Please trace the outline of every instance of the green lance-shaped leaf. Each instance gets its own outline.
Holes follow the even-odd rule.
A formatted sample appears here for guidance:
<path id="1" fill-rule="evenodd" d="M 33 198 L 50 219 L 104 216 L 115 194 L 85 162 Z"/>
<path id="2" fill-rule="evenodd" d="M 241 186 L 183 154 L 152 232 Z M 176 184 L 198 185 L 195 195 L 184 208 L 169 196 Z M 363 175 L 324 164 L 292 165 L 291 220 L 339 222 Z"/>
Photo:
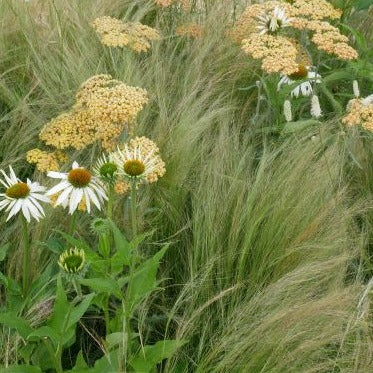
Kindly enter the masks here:
<path id="1" fill-rule="evenodd" d="M 118 284 L 114 279 L 108 278 L 93 278 L 91 279 L 80 279 L 79 281 L 82 285 L 87 286 L 91 289 L 98 294 L 105 293 L 103 294 L 113 295 L 120 299 L 122 298 L 122 293 L 120 288 Z"/>
<path id="2" fill-rule="evenodd" d="M 157 285 L 157 281 L 156 277 L 160 262 L 165 253 L 168 248 L 168 245 L 166 245 L 151 258 L 146 261 L 138 267 L 131 280 L 128 286 L 127 293 L 129 297 L 129 304 L 131 310 L 149 293 L 156 289 Z"/>
<path id="3" fill-rule="evenodd" d="M 163 360 L 171 357 L 185 342 L 181 340 L 164 340 L 160 341 L 153 345 L 148 345 L 141 349 L 139 353 L 134 357 L 130 364 L 136 373 L 146 373 L 151 372 L 154 367 Z"/>
<path id="4" fill-rule="evenodd" d="M 27 338 L 29 334 L 33 332 L 33 329 L 28 321 L 10 312 L 6 313 L 1 313 L 0 316 L 0 324 L 2 324 L 12 329 L 18 330 L 17 331 L 21 337 L 25 339 Z"/>

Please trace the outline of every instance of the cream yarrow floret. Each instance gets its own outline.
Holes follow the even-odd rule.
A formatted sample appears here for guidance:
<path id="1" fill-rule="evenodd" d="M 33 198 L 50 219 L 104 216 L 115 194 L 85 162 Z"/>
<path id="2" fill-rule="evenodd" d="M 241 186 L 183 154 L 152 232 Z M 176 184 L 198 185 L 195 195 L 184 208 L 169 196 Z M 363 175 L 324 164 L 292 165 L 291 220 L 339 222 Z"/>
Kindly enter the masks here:
<path id="1" fill-rule="evenodd" d="M 62 180 L 58 184 L 51 188 L 47 193 L 48 196 L 58 195 L 55 206 L 61 205 L 65 208 L 69 207 L 69 213 L 73 214 L 80 204 L 83 202 L 89 214 L 91 210 L 91 202 L 101 211 L 101 206 L 104 200 L 107 200 L 106 192 L 98 179 L 92 175 L 90 171 L 83 167 L 80 167 L 78 163 L 74 162 L 71 169 L 68 173 L 54 172 L 52 171 L 48 173 L 49 177 Z"/>
<path id="2" fill-rule="evenodd" d="M 8 222 L 12 217 L 21 212 L 27 221 L 30 222 L 32 217 L 33 218 L 38 221 L 45 216 L 43 208 L 39 202 L 39 201 L 49 203 L 49 199 L 45 194 L 46 188 L 37 182 L 33 182 L 27 178 L 27 182 L 22 182 L 16 175 L 12 167 L 9 165 L 9 177 L 2 169 L 0 172 L 4 179 L 0 179 L 0 183 L 5 187 L 5 193 L 0 193 L 0 211 L 5 209 L 6 212 L 10 212 L 7 218 Z"/>

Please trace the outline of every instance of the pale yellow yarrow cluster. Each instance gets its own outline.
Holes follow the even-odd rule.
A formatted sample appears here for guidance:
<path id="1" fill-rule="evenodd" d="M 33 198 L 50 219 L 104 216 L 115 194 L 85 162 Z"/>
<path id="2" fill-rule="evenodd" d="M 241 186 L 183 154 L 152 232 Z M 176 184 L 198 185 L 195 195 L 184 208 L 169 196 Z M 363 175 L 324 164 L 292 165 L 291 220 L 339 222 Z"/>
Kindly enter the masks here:
<path id="1" fill-rule="evenodd" d="M 118 80 L 113 79 L 110 75 L 97 75 L 87 80 L 80 88 L 76 96 L 76 103 L 70 111 L 61 114 L 46 124 L 40 133 L 40 139 L 50 146 L 60 149 L 65 149 L 71 147 L 77 149 L 82 149 L 99 140 L 105 150 L 113 150 L 121 133 L 126 130 L 129 132 L 133 130 L 134 121 L 141 110 L 148 101 L 147 91 L 141 88 L 129 86 Z"/>
<path id="2" fill-rule="evenodd" d="M 232 29 L 228 30 L 228 35 L 234 42 L 242 44 L 242 49 L 254 58 L 262 60 L 262 69 L 268 73 L 279 72 L 287 74 L 294 72 L 295 66 L 302 51 L 293 40 L 280 35 L 276 32 L 267 32 L 271 37 L 264 37 L 258 30 L 263 29 L 263 18 L 273 15 L 276 9 L 282 9 L 286 17 L 286 27 L 313 32 L 311 39 L 318 49 L 344 60 L 356 59 L 358 55 L 356 51 L 348 45 L 348 38 L 340 33 L 339 29 L 331 25 L 327 20 L 340 19 L 342 11 L 333 7 L 327 0 L 295 0 L 293 1 L 268 1 L 261 4 L 253 4 L 248 6 L 238 19 Z M 287 61 L 289 65 L 284 72 L 284 65 Z M 277 29 L 281 31 L 281 18 Z M 298 53 L 294 53 L 294 48 L 298 49 Z"/>
<path id="3" fill-rule="evenodd" d="M 303 17 L 312 20 L 335 19 L 339 19 L 343 12 L 339 9 L 334 8 L 334 6 L 325 0 L 296 0 L 291 2 L 291 6 L 289 10 L 289 17 Z"/>
<path id="4" fill-rule="evenodd" d="M 124 22 L 118 19 L 108 16 L 104 16 L 96 19 L 92 24 L 93 27 L 100 37 L 102 44 L 111 47 L 127 47 L 137 52 L 145 52 L 149 50 L 151 46 L 150 41 L 160 40 L 161 36 L 158 30 L 142 24 L 138 22 Z"/>
<path id="5" fill-rule="evenodd" d="M 298 70 L 299 65 L 297 61 L 298 51 L 290 39 L 282 36 L 275 36 L 267 34 L 260 35 L 256 34 L 252 34 L 246 39 L 242 40 L 242 47 L 243 51 L 250 55 L 255 59 L 260 59 L 262 64 L 262 69 L 268 73 L 282 73 L 288 75 L 290 75 Z"/>
<path id="6" fill-rule="evenodd" d="M 191 8 L 191 1 L 189 0 L 155 0 L 156 5 L 166 8 L 172 5 L 176 5 L 180 4 L 184 10 L 189 11 Z"/>
<path id="7" fill-rule="evenodd" d="M 333 54 L 343 60 L 352 60 L 358 57 L 357 51 L 348 45 L 348 37 L 340 33 L 339 29 L 324 21 L 313 20 L 309 21 L 303 18 L 294 18 L 292 21 L 292 26 L 297 29 L 302 30 L 308 30 L 314 32 L 312 40 L 319 50 L 321 50 L 329 54 Z"/>
<path id="8" fill-rule="evenodd" d="M 114 188 L 115 193 L 119 195 L 123 195 L 129 192 L 131 188 L 130 183 L 127 183 L 129 182 L 122 180 L 120 180 L 115 183 Z"/>
<path id="9" fill-rule="evenodd" d="M 202 37 L 204 33 L 204 29 L 202 26 L 195 23 L 189 23 L 179 26 L 176 30 L 176 34 L 180 36 L 185 36 L 193 38 L 198 39 Z"/>
<path id="10" fill-rule="evenodd" d="M 348 105 L 348 112 L 346 116 L 341 121 L 348 126 L 361 126 L 365 129 L 373 132 L 373 103 L 364 104 L 364 100 L 356 98 L 350 101 Z"/>
<path id="11" fill-rule="evenodd" d="M 61 164 L 67 162 L 68 158 L 66 154 L 61 151 L 56 151 L 50 152 L 41 150 L 41 149 L 36 148 L 27 152 L 26 157 L 27 161 L 31 164 L 35 164 L 37 169 L 41 172 L 56 171 L 60 169 Z"/>

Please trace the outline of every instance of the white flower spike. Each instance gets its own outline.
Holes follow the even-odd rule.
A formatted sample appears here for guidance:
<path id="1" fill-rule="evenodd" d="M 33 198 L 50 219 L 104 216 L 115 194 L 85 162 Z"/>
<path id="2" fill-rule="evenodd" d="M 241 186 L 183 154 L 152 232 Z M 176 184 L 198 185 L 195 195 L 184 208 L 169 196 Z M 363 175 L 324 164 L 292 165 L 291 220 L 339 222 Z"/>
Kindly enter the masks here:
<path id="1" fill-rule="evenodd" d="M 71 170 L 67 173 L 63 173 L 51 171 L 48 174 L 49 177 L 62 180 L 58 184 L 51 188 L 47 193 L 47 196 L 58 195 L 57 200 L 55 204 L 56 206 L 61 205 L 65 208 L 69 207 L 69 213 L 73 214 L 78 207 L 78 205 L 83 201 L 89 214 L 91 210 L 91 201 L 100 211 L 103 200 L 107 200 L 107 196 L 103 187 L 97 178 L 93 176 L 87 169 L 80 167 L 78 163 L 74 162 Z"/>
<path id="2" fill-rule="evenodd" d="M 0 193 L 0 211 L 5 209 L 6 212 L 10 212 L 7 218 L 8 222 L 12 217 L 21 212 L 27 221 L 30 222 L 32 217 L 33 218 L 38 221 L 45 216 L 43 208 L 39 201 L 48 203 L 50 202 L 49 198 L 45 195 L 46 188 L 38 183 L 27 179 L 26 183 L 21 181 L 15 174 L 13 168 L 9 165 L 9 177 L 2 169 L 0 171 L 4 179 L 0 178 L 0 182 L 5 188 L 5 193 Z"/>

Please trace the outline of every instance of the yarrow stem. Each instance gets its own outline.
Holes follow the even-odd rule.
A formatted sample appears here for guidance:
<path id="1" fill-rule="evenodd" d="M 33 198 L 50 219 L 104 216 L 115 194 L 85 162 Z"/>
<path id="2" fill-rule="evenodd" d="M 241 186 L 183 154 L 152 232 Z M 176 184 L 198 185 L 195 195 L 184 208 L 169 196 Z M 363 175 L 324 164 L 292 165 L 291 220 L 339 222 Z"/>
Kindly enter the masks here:
<path id="1" fill-rule="evenodd" d="M 23 294 L 25 298 L 27 296 L 26 295 L 28 291 L 30 279 L 30 269 L 29 264 L 31 259 L 30 258 L 30 246 L 29 233 L 28 224 L 26 219 L 22 214 L 21 217 L 22 227 L 23 243 L 24 247 L 23 254 L 23 276 L 22 280 L 23 288 Z"/>

